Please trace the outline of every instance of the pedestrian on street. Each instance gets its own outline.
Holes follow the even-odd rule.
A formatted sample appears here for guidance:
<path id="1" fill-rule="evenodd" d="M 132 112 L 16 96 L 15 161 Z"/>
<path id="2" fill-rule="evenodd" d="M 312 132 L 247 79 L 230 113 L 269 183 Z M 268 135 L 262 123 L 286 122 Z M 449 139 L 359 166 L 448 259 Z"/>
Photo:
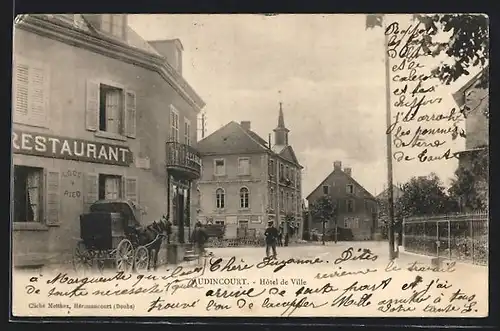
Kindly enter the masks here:
<path id="1" fill-rule="evenodd" d="M 273 253 L 272 257 L 276 259 L 277 254 L 276 250 L 276 246 L 279 234 L 277 229 L 274 227 L 274 223 L 273 221 L 269 221 L 268 223 L 268 227 L 264 233 L 266 241 L 266 256 L 269 257 L 270 255 L 271 248 Z"/>
<path id="2" fill-rule="evenodd" d="M 283 237 L 282 234 L 282 230 L 280 229 L 278 236 L 278 244 L 280 247 L 283 246 L 282 237 Z"/>
<path id="3" fill-rule="evenodd" d="M 194 244 L 195 252 L 196 254 L 200 256 L 205 254 L 205 244 L 208 239 L 208 235 L 205 230 L 204 230 L 200 221 L 198 221 L 195 225 L 195 227 L 192 233 L 191 239 Z"/>

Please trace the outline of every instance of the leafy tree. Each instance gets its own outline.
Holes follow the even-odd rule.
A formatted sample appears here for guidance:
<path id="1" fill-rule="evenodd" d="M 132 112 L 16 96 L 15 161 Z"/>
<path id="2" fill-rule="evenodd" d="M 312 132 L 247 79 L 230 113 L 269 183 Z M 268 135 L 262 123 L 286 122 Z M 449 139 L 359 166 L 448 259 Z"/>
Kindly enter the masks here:
<path id="1" fill-rule="evenodd" d="M 469 75 L 468 68 L 479 66 L 484 67 L 487 63 L 489 59 L 489 39 L 488 18 L 486 15 L 474 14 L 441 14 L 427 15 L 414 15 L 414 19 L 420 22 L 425 28 L 427 33 L 424 39 L 423 49 L 426 49 L 428 55 L 437 56 L 442 54 L 446 54 L 451 63 L 442 62 L 434 71 L 437 77 L 445 84 L 449 84 L 455 81 L 463 75 Z M 442 42 L 434 41 L 435 37 L 444 32 L 449 34 L 449 40 Z M 486 87 L 488 82 L 489 77 L 487 72 L 481 76 L 482 87 Z"/>
<path id="2" fill-rule="evenodd" d="M 395 205 L 395 215 L 398 220 L 401 220 L 406 217 L 417 216 L 444 214 L 457 211 L 457 206 L 454 200 L 447 195 L 445 188 L 436 174 L 432 173 L 428 176 L 414 177 L 404 184 L 402 188 L 403 193 Z"/>
<path id="3" fill-rule="evenodd" d="M 310 207 L 310 212 L 314 221 L 318 220 L 322 222 L 323 232 L 323 243 L 324 245 L 325 229 L 326 223 L 332 220 L 336 220 L 336 205 L 330 196 L 325 195 L 321 197 L 314 203 Z"/>
<path id="4" fill-rule="evenodd" d="M 488 193 L 489 171 L 489 163 L 488 150 L 485 149 L 480 151 L 475 152 L 470 158 L 469 166 L 460 166 L 455 172 L 455 177 L 449 190 L 450 196 L 463 208 L 467 210 L 485 210 L 488 206 Z"/>
<path id="5" fill-rule="evenodd" d="M 448 85 L 464 75 L 469 75 L 469 68 L 479 66 L 484 67 L 488 64 L 489 56 L 489 40 L 488 17 L 480 14 L 417 14 L 413 16 L 413 20 L 422 24 L 427 32 L 422 38 L 415 38 L 414 42 L 420 44 L 424 55 L 430 55 L 435 57 L 446 53 L 447 61 L 443 61 L 432 71 L 440 80 L 443 83 Z M 369 14 L 366 18 L 366 29 L 374 28 L 378 26 L 383 27 L 384 15 L 378 14 Z M 480 87 L 487 87 L 489 79 L 488 71 L 484 73 L 480 78 Z M 438 41 L 444 32 L 448 37 L 446 41 Z"/>

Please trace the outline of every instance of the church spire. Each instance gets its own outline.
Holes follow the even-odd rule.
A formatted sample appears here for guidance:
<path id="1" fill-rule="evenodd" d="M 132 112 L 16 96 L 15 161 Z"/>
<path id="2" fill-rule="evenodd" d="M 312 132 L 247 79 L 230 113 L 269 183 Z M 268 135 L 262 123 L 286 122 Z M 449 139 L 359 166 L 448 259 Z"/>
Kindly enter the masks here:
<path id="1" fill-rule="evenodd" d="M 280 105 L 279 110 L 278 124 L 277 128 L 273 130 L 275 133 L 275 144 L 284 146 L 288 145 L 288 134 L 289 130 L 285 127 L 283 110 L 282 105 L 282 101 L 278 104 Z"/>
<path id="2" fill-rule="evenodd" d="M 282 102 L 280 102 L 279 105 L 280 106 L 279 109 L 278 126 L 276 127 L 281 128 L 285 128 L 284 122 L 284 118 L 282 106 Z"/>

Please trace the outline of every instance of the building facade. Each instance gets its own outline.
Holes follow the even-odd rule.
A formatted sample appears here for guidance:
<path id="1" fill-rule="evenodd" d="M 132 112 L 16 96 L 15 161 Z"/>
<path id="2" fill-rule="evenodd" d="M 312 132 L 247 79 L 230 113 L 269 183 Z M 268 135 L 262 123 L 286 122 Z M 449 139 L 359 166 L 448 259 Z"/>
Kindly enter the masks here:
<path id="1" fill-rule="evenodd" d="M 465 130 L 466 134 L 465 145 L 465 149 L 457 153 L 459 158 L 459 166 L 474 173 L 479 170 L 473 168 L 477 160 L 486 158 L 486 164 L 489 156 L 489 90 L 488 85 L 485 80 L 489 74 L 489 68 L 488 66 L 470 80 L 453 95 L 456 102 L 465 118 Z M 474 183 L 474 188 L 480 199 L 483 205 L 487 206 L 489 197 L 489 186 L 488 169 L 482 169 L 482 177 L 475 174 Z M 460 206 L 465 211 L 469 211 L 470 207 Z M 465 201 L 467 197 L 463 197 Z"/>
<path id="2" fill-rule="evenodd" d="M 212 222 L 226 225 L 225 238 L 256 237 L 263 235 L 268 221 L 273 220 L 277 226 L 282 226 L 284 234 L 288 233 L 291 238 L 300 238 L 302 230 L 301 166 L 288 142 L 289 130 L 285 127 L 283 111 L 280 104 L 278 125 L 274 132 L 275 143 L 265 140 L 251 130 L 251 122 L 245 121 L 239 123 L 231 122 L 199 142 L 198 146 L 203 162 L 202 178 L 198 183 L 199 205 L 199 218 L 203 223 Z"/>
<path id="3" fill-rule="evenodd" d="M 201 161 L 195 148 L 197 115 L 204 106 L 203 101 L 182 77 L 181 66 L 145 41 L 128 26 L 126 15 L 93 14 L 89 15 L 24 15 L 14 28 L 12 139 L 12 245 L 14 266 L 35 265 L 68 259 L 80 235 L 79 216 L 88 210 L 89 205 L 100 199 L 128 199 L 141 206 L 143 223 L 147 224 L 168 214 L 182 235 L 186 216 L 197 211 L 184 208 L 182 213 L 175 209 L 181 199 L 189 207 L 190 183 L 200 176 Z M 156 43 L 182 57 L 178 41 L 166 40 Z"/>
<path id="4" fill-rule="evenodd" d="M 321 182 L 319 186 L 310 193 L 307 198 L 309 209 L 319 199 L 323 196 L 328 195 L 333 200 L 337 207 L 337 219 L 339 227 L 351 229 L 353 234 L 354 240 L 371 240 L 376 229 L 377 205 L 376 199 L 361 185 L 352 177 L 352 168 L 346 168 L 342 169 L 342 165 L 341 161 L 334 161 L 334 170 Z M 322 229 L 322 222 L 313 218 L 315 217 L 310 217 L 311 221 L 310 228 L 311 230 L 315 229 L 321 233 Z M 326 225 L 326 229 L 333 229 L 335 226 L 334 220 L 330 220 Z"/>

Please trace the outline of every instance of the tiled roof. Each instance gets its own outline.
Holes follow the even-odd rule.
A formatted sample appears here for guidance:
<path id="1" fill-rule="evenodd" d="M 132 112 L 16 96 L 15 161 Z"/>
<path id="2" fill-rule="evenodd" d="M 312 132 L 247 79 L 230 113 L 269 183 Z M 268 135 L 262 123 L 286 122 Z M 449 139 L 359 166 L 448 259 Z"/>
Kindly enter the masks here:
<path id="1" fill-rule="evenodd" d="M 243 129 L 238 123 L 232 121 L 197 143 L 197 148 L 202 155 L 225 154 L 248 153 L 262 153 L 267 151 L 267 149 L 262 143 L 263 139 L 259 137 L 261 139 L 254 139 L 255 134 Z"/>

